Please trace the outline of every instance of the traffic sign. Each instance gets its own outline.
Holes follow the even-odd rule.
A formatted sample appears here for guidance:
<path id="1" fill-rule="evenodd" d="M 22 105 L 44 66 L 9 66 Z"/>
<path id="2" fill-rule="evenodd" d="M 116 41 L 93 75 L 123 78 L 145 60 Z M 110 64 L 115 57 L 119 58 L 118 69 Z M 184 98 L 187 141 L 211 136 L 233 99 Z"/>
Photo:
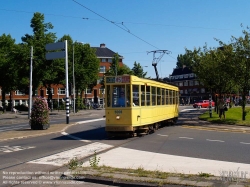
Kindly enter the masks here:
<path id="1" fill-rule="evenodd" d="M 65 58 L 66 54 L 65 56 L 65 51 L 61 51 L 57 52 L 54 52 L 46 53 L 46 60 L 50 60 L 55 59 Z"/>
<path id="2" fill-rule="evenodd" d="M 45 47 L 47 51 L 53 50 L 64 49 L 65 49 L 65 42 L 59 42 L 55 43 L 52 43 L 48 44 L 47 43 Z"/>

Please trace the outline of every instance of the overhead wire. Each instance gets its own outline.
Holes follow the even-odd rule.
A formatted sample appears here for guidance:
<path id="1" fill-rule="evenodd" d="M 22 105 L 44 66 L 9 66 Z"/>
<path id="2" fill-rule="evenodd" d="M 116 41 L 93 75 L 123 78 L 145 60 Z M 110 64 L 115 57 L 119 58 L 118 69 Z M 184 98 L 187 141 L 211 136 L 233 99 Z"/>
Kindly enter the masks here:
<path id="1" fill-rule="evenodd" d="M 95 12 L 87 7 L 80 3 L 75 0 L 72 0 L 72 1 L 86 9 L 97 15 L 107 21 L 113 24 L 123 30 L 127 32 L 135 37 L 151 46 L 157 49 L 159 49 L 159 48 L 143 39 L 136 35 L 132 33 L 128 30 L 120 26 L 116 23 L 115 22 L 110 20 L 99 14 Z"/>

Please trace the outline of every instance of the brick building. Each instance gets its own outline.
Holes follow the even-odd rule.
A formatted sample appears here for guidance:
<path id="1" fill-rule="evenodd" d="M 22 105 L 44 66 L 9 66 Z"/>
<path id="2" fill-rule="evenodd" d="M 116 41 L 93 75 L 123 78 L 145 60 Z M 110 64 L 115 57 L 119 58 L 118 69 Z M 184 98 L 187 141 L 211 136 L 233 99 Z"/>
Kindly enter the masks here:
<path id="1" fill-rule="evenodd" d="M 192 68 L 186 67 L 185 65 L 181 68 L 176 68 L 174 69 L 172 74 L 169 77 L 169 81 L 179 87 L 180 93 L 180 103 L 182 102 L 182 98 L 184 100 L 186 104 L 191 104 L 198 100 L 203 99 L 208 99 L 208 94 L 206 88 L 201 84 L 197 78 L 196 74 L 193 73 L 191 69 Z"/>
<path id="2" fill-rule="evenodd" d="M 100 70 L 98 74 L 99 78 L 97 81 L 97 85 L 91 90 L 87 89 L 83 95 L 83 99 L 87 99 L 93 102 L 94 102 L 94 97 L 98 98 L 97 99 L 97 102 L 102 104 L 103 103 L 103 99 L 105 96 L 105 91 L 100 83 L 104 76 L 105 72 L 109 70 L 110 66 L 110 64 L 115 53 L 115 52 L 107 48 L 105 44 L 100 44 L 100 47 L 91 47 L 95 49 L 96 49 L 96 55 L 97 57 L 100 61 Z M 54 101 L 60 101 L 57 103 L 63 102 L 63 100 L 66 96 L 66 91 L 64 85 L 52 85 L 52 90 L 51 88 L 52 93 L 52 97 Z M 28 106 L 28 103 L 29 95 L 23 93 L 17 90 L 18 91 L 12 91 L 12 98 L 13 106 L 15 106 L 23 104 L 27 106 Z M 44 87 L 40 87 L 35 91 L 35 95 L 37 96 L 41 96 L 42 94 L 46 99 L 48 96 L 48 90 Z M 6 107 L 10 101 L 10 93 L 6 94 Z M 122 63 L 123 57 L 119 55 L 119 66 L 123 66 L 123 61 Z M 2 106 L 2 91 L 0 87 L 0 106 Z M 70 96 L 70 104 L 71 102 L 72 96 Z"/>

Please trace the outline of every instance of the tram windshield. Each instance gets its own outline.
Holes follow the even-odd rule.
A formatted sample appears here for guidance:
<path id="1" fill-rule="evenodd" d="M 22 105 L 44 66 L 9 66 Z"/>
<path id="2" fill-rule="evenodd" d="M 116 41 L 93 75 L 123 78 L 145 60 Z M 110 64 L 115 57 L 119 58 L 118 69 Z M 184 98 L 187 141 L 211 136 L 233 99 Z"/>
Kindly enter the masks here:
<path id="1" fill-rule="evenodd" d="M 126 100 L 125 85 L 116 85 L 118 86 L 113 86 L 112 95 L 113 93 L 112 100 L 112 107 L 125 107 L 126 105 Z"/>

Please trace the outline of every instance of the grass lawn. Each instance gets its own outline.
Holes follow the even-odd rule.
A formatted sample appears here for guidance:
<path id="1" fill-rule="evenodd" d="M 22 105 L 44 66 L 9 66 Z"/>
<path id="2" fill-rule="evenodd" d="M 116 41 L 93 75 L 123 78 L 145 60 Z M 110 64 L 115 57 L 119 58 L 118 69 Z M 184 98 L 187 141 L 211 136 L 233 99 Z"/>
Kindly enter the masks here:
<path id="1" fill-rule="evenodd" d="M 210 118 L 209 113 L 209 111 L 207 111 L 203 114 L 199 116 L 199 119 L 209 121 L 213 123 L 229 124 L 232 125 L 241 125 L 250 126 L 250 107 L 246 107 L 245 109 L 247 114 L 246 113 L 245 121 L 242 121 L 242 108 L 240 107 L 232 107 L 234 108 L 229 108 L 228 111 L 225 112 L 226 119 L 224 120 L 222 115 L 222 119 L 219 118 L 219 113 L 218 115 L 216 111 L 215 113 L 213 108 L 212 118 Z"/>

